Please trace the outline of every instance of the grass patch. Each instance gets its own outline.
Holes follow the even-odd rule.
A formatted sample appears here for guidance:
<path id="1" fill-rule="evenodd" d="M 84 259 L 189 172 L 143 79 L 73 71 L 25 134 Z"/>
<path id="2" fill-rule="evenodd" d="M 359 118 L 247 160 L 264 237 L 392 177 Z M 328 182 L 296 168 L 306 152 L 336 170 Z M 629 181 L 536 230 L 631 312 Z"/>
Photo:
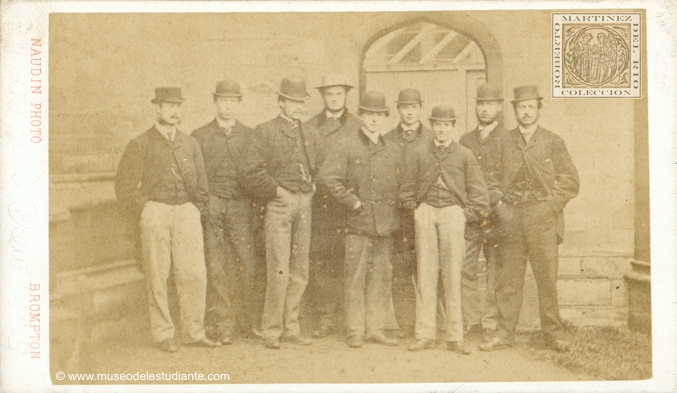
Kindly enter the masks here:
<path id="1" fill-rule="evenodd" d="M 533 332 L 525 333 L 528 343 L 527 348 L 532 355 L 541 360 L 549 360 L 574 372 L 583 373 L 602 380 L 644 380 L 652 377 L 652 358 L 651 337 L 642 333 L 633 332 L 625 328 L 589 326 L 580 328 L 567 324 L 566 328 L 570 333 L 573 339 L 571 351 L 567 353 L 559 353 L 547 347 L 543 342 L 540 332 Z"/>

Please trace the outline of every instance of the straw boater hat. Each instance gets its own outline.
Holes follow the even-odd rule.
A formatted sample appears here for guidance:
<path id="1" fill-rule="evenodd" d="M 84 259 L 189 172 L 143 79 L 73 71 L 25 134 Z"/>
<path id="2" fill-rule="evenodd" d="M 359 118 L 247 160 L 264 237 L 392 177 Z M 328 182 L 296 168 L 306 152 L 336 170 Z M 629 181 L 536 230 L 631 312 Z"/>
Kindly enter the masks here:
<path id="1" fill-rule="evenodd" d="M 153 103 L 167 102 L 172 103 L 181 103 L 186 100 L 182 96 L 181 92 L 181 88 L 175 87 L 161 87 L 155 89 L 155 97 L 150 101 Z"/>
<path id="2" fill-rule="evenodd" d="M 298 78 L 284 78 L 281 82 L 280 90 L 276 94 L 279 96 L 289 99 L 297 101 L 305 101 L 311 98 L 306 89 L 306 84 L 304 79 Z"/>
<path id="3" fill-rule="evenodd" d="M 328 75 L 323 77 L 319 86 L 315 88 L 321 90 L 328 87 L 338 86 L 342 86 L 349 90 L 354 87 L 348 80 L 345 76 L 336 74 Z"/>

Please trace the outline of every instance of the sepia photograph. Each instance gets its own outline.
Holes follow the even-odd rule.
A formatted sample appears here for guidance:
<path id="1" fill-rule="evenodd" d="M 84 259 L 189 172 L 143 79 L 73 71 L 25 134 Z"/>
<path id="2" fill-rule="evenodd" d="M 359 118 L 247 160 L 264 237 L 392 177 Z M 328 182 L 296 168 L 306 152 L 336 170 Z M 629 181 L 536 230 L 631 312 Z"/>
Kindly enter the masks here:
<path id="1" fill-rule="evenodd" d="M 27 232 L 33 217 L 48 219 L 48 280 L 26 280 L 26 315 L 15 324 L 34 335 L 4 340 L 45 363 L 53 388 L 75 385 L 228 385 L 229 390 L 264 384 L 294 391 L 325 383 L 370 390 L 416 389 L 439 389 L 461 383 L 646 381 L 654 379 L 656 334 L 652 326 L 652 201 L 650 177 L 649 84 L 647 10 L 634 8 L 425 10 L 252 12 L 163 11 L 124 12 L 50 11 L 44 35 L 30 38 L 30 133 L 23 137 L 49 151 L 42 176 L 48 188 L 48 204 L 36 210 L 15 202 L 8 209 L 11 220 Z M 13 248 L 12 267 L 21 252 Z"/>

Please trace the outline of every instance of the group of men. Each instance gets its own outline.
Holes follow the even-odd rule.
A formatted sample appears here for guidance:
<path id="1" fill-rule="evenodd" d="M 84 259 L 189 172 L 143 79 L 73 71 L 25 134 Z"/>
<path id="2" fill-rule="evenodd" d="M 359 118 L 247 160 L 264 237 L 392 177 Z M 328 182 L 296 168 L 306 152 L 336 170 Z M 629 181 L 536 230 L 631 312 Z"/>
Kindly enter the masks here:
<path id="1" fill-rule="evenodd" d="M 168 299 L 168 278 L 173 274 L 180 311 L 182 343 L 213 348 L 231 343 L 239 326 L 241 333 L 262 338 L 267 349 L 280 349 L 280 342 L 307 346 L 313 341 L 300 333 L 299 314 L 313 312 L 317 320 L 313 336 L 321 339 L 343 326 L 349 347 L 360 348 L 365 341 L 396 347 L 399 342 L 385 331 L 399 323 L 404 331 L 413 324 L 416 340 L 409 350 L 434 348 L 438 334 L 444 337 L 449 350 L 468 355 L 463 336 L 473 329 L 485 329 L 480 349 L 489 351 L 512 345 L 520 309 L 526 264 L 529 259 L 537 281 L 542 332 L 555 349 L 567 350 L 570 344 L 559 314 L 556 284 L 559 245 L 563 229 L 562 209 L 578 193 L 578 175 L 562 139 L 537 125 L 542 98 L 534 85 L 515 88 L 512 104 L 519 126 L 506 132 L 499 122 L 503 99 L 500 88 L 484 83 L 475 95 L 478 127 L 454 142 L 457 117 L 451 105 L 432 107 L 428 129 L 420 120 L 423 101 L 417 89 L 402 89 L 396 102 L 401 121 L 393 131 L 383 130 L 390 111 L 383 93 L 363 92 L 355 116 L 346 109 L 346 97 L 353 87 L 343 75 L 329 75 L 317 86 L 326 107 L 307 122 L 301 122 L 309 96 L 304 79 L 284 78 L 277 94 L 281 114 L 251 130 L 236 120 L 242 95 L 239 83 L 229 80 L 219 81 L 212 95 L 217 117 L 188 136 L 177 129 L 182 98 L 180 88 L 155 89 L 157 120 L 153 127 L 129 143 L 121 159 L 116 178 L 116 194 L 123 208 L 138 222 L 153 337 L 162 351 L 175 352 L 178 347 Z M 407 321 L 392 293 L 409 291 L 415 299 L 415 321 Z M 486 275 L 486 291 L 478 291 L 478 277 Z"/>

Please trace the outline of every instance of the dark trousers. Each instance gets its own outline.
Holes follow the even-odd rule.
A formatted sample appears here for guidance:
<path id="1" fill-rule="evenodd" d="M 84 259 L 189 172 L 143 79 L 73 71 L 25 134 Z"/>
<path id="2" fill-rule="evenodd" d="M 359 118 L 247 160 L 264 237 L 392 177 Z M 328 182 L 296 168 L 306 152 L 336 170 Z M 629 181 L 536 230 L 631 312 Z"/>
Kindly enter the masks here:
<path id="1" fill-rule="evenodd" d="M 522 303 L 524 279 L 528 259 L 535 277 L 538 289 L 540 322 L 542 331 L 547 341 L 567 338 L 559 313 L 557 292 L 558 248 L 555 220 L 555 214 L 546 202 L 534 202 L 515 205 L 503 204 L 497 208 L 500 217 L 501 235 L 500 245 L 502 257 L 496 292 L 498 310 L 500 315 L 497 335 L 512 341 L 517 325 Z"/>
<path id="2" fill-rule="evenodd" d="M 346 249 L 345 268 L 345 304 L 347 332 L 348 337 L 357 335 L 369 338 L 377 334 L 383 334 L 385 329 L 391 296 L 392 280 L 392 268 L 391 259 L 393 247 L 393 236 L 381 237 L 347 234 L 345 244 Z"/>
<path id="3" fill-rule="evenodd" d="M 246 333 L 259 326 L 263 307 L 265 282 L 266 278 L 263 262 L 256 254 L 254 244 L 255 237 L 253 232 L 254 212 L 250 201 L 245 199 L 226 199 L 210 194 L 210 210 L 219 214 L 211 219 L 205 219 L 205 249 L 208 281 L 207 300 L 207 320 L 218 328 L 230 332 L 234 330 L 237 322 Z"/>
<path id="4" fill-rule="evenodd" d="M 492 234 L 487 235 L 478 224 L 474 223 L 466 226 L 465 230 L 466 248 L 462 272 L 462 299 L 463 318 L 465 326 L 481 325 L 485 329 L 496 329 L 498 316 L 495 291 L 497 280 L 497 269 L 500 264 L 501 252 L 496 236 Z M 484 261 L 479 258 L 481 251 L 484 256 Z"/>
<path id="5" fill-rule="evenodd" d="M 415 309 L 416 305 L 414 288 L 412 278 L 416 273 L 415 229 L 413 213 L 413 210 L 400 210 L 400 229 L 393 234 L 394 242 L 393 275 L 392 294 L 394 306 L 394 311 L 397 323 L 402 330 L 405 336 L 413 335 L 415 320 Z"/>
<path id="6" fill-rule="evenodd" d="M 338 325 L 339 307 L 343 299 L 343 265 L 345 257 L 345 240 L 342 232 L 341 219 L 335 215 L 326 212 L 319 208 L 313 208 L 312 234 L 311 238 L 308 292 L 310 296 L 310 305 L 317 317 L 320 326 L 325 325 L 333 328 Z"/>

